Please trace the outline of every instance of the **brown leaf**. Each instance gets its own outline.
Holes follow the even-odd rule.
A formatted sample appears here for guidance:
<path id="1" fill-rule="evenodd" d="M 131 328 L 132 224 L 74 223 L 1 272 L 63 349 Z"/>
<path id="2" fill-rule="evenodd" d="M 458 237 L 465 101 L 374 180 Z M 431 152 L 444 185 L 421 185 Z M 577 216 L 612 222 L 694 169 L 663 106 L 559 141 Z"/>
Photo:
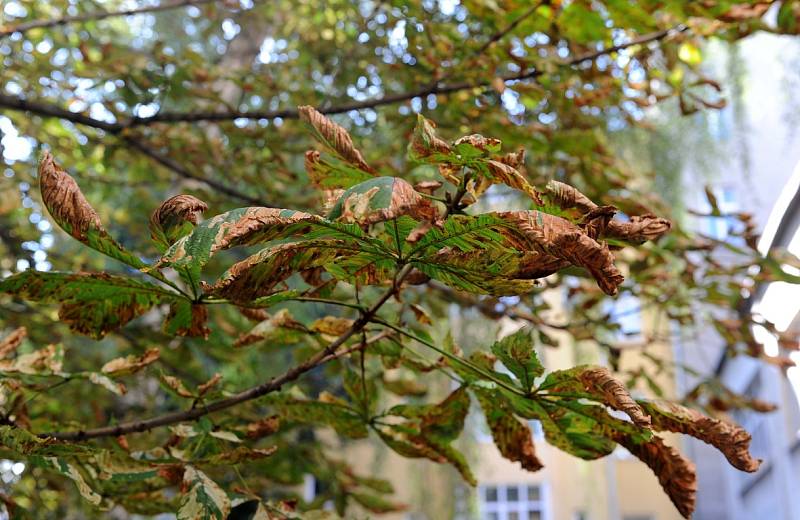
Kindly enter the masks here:
<path id="1" fill-rule="evenodd" d="M 577 189 L 571 186 L 555 180 L 549 180 L 542 195 L 547 201 L 563 209 L 577 208 L 582 213 L 587 213 L 596 208 L 598 206 Z"/>
<path id="2" fill-rule="evenodd" d="M 98 215 L 85 198 L 77 184 L 54 160 L 50 152 L 45 152 L 39 165 L 39 177 L 43 202 L 55 219 L 69 227 L 69 234 L 86 245 L 88 241 L 87 233 L 91 230 L 95 230 L 104 235 L 108 234 L 102 224 Z"/>
<path id="3" fill-rule="evenodd" d="M 508 236 L 517 250 L 534 253 L 528 256 L 526 265 L 518 278 L 536 278 L 548 275 L 571 264 L 585 268 L 595 279 L 598 285 L 606 294 L 615 295 L 624 278 L 614 264 L 614 258 L 607 246 L 596 241 L 590 237 L 579 227 L 560 217 L 536 211 L 516 211 L 497 213 L 500 217 L 507 221 L 516 236 Z"/>
<path id="4" fill-rule="evenodd" d="M 366 172 L 374 173 L 375 170 L 367 164 L 360 151 L 356 149 L 348 132 L 342 127 L 326 117 L 311 106 L 301 106 L 298 108 L 301 119 L 309 124 L 316 132 L 318 137 L 322 143 L 329 147 L 344 160 L 354 166 Z"/>
<path id="5" fill-rule="evenodd" d="M 645 411 L 651 415 L 653 429 L 670 431 L 689 435 L 705 442 L 715 447 L 723 453 L 731 465 L 743 471 L 754 472 L 759 468 L 761 461 L 753 458 L 749 452 L 749 446 L 752 438 L 750 434 L 739 426 L 717 419 L 708 417 L 697 411 L 671 402 L 659 400 L 659 401 L 644 401 L 640 402 Z"/>
<path id="6" fill-rule="evenodd" d="M 214 376 L 205 383 L 202 384 L 197 387 L 197 392 L 199 396 L 205 395 L 208 391 L 214 387 L 221 381 L 222 377 L 221 373 L 215 373 Z"/>
<path id="7" fill-rule="evenodd" d="M 408 215 L 417 220 L 436 222 L 439 218 L 438 211 L 431 201 L 423 196 L 415 190 L 412 185 L 403 179 L 395 177 L 378 177 L 359 184 L 345 191 L 330 212 L 329 218 L 362 224 L 373 224 L 394 219 L 404 215 Z"/>
<path id="8" fill-rule="evenodd" d="M 101 370 L 102 373 L 116 376 L 135 373 L 158 360 L 160 357 L 160 352 L 158 348 L 149 348 L 143 355 L 138 357 L 134 356 L 128 356 L 114 359 L 104 364 Z"/>
<path id="9" fill-rule="evenodd" d="M 210 329 L 206 325 L 208 318 L 208 308 L 202 304 L 191 304 L 191 320 L 188 327 L 184 327 L 178 328 L 175 332 L 178 336 L 195 337 L 201 337 L 207 339 L 210 333 Z M 177 310 L 177 306 L 172 306 L 166 320 L 168 322 L 174 317 Z"/>
<path id="10" fill-rule="evenodd" d="M 272 434 L 278 431 L 280 427 L 280 419 L 278 415 L 274 415 L 264 419 L 248 424 L 245 428 L 247 438 L 256 440 Z"/>
<path id="11" fill-rule="evenodd" d="M 318 222 L 320 217 L 303 212 L 287 210 L 279 208 L 251 207 L 238 220 L 221 226 L 211 249 L 212 254 L 231 247 L 242 245 L 250 245 L 268 240 L 275 234 L 277 230 L 295 224 Z M 302 229 L 298 229 L 298 233 L 302 233 Z"/>
<path id="12" fill-rule="evenodd" d="M 639 443 L 633 440 L 628 435 L 616 435 L 615 440 L 648 466 L 658 478 L 660 484 L 680 513 L 686 518 L 690 518 L 694 510 L 697 486 L 695 467 L 693 463 L 682 456 L 678 450 L 665 444 L 661 438 L 654 436 L 650 441 Z"/>
<path id="13" fill-rule="evenodd" d="M 243 307 L 237 307 L 240 313 L 251 321 L 256 322 L 260 322 L 269 319 L 270 315 L 267 311 L 263 309 Z"/>
<path id="14" fill-rule="evenodd" d="M 643 427 L 649 427 L 651 423 L 651 419 L 644 411 L 640 405 L 633 400 L 624 384 L 615 378 L 606 367 L 589 367 L 577 374 L 577 378 L 589 389 L 595 389 L 603 394 L 605 398 L 605 402 L 614 409 L 625 412 L 636 425 Z"/>
<path id="15" fill-rule="evenodd" d="M 647 241 L 652 241 L 656 240 L 668 232 L 671 227 L 671 223 L 668 219 L 661 218 L 648 214 L 649 215 L 632 216 L 628 222 L 613 220 L 608 222 L 604 235 L 607 238 L 612 238 L 626 241 L 638 244 Z"/>
<path id="16" fill-rule="evenodd" d="M 435 130 L 435 123 L 425 118 L 421 115 L 418 115 L 418 121 L 411 140 L 409 144 L 409 151 L 412 157 L 418 160 L 438 154 L 448 155 L 452 150 L 449 144 L 437 136 Z"/>
<path id="17" fill-rule="evenodd" d="M 152 214 L 150 218 L 150 229 L 153 240 L 164 246 L 169 246 L 185 234 L 184 224 L 189 223 L 195 225 L 199 222 L 200 215 L 209 208 L 204 202 L 190 195 L 181 194 L 170 198 L 163 202 Z"/>
<path id="18" fill-rule="evenodd" d="M 10 334 L 0 340 L 0 359 L 5 358 L 16 350 L 27 335 L 27 329 L 24 327 L 19 327 Z"/>
<path id="19" fill-rule="evenodd" d="M 347 252 L 336 249 L 338 242 L 329 240 L 286 243 L 265 249 L 231 266 L 214 285 L 208 288 L 206 292 L 237 302 L 245 302 L 270 294 L 276 286 L 297 271 L 321 266 Z"/>
<path id="20" fill-rule="evenodd" d="M 500 182 L 508 186 L 526 193 L 536 204 L 541 205 L 542 203 L 538 192 L 528 181 L 520 171 L 515 167 L 503 162 L 495 160 L 487 160 L 486 164 L 493 177 L 495 182 Z"/>

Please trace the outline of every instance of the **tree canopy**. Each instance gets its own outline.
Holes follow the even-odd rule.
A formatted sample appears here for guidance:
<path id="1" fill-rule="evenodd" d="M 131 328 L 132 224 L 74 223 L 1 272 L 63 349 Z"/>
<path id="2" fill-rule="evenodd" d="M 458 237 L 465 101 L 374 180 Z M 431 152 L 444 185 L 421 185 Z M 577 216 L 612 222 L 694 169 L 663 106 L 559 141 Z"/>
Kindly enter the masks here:
<path id="1" fill-rule="evenodd" d="M 476 480 L 457 444 L 472 406 L 484 415 L 499 453 L 530 471 L 541 470 L 528 421 L 540 421 L 547 443 L 581 459 L 599 459 L 621 445 L 652 469 L 680 514 L 691 516 L 697 483 L 692 465 L 660 432 L 680 433 L 708 442 L 741 471 L 755 471 L 760 463 L 748 451 L 750 436 L 723 413 L 736 407 L 768 411 L 771 405 L 736 394 L 709 377 L 686 396 L 669 395 L 657 381 L 679 367 L 646 349 L 672 328 L 710 322 L 726 344 L 727 356 L 745 355 L 785 364 L 788 360 L 764 357 L 752 326 L 774 327 L 743 305 L 754 284 L 778 280 L 800 283 L 785 265 L 799 262 L 778 250 L 762 257 L 749 214 L 724 215 L 709 191 L 709 215 L 739 222 L 725 242 L 689 231 L 659 176 L 624 159 L 617 144 L 647 126 L 650 112 L 672 110 L 678 118 L 724 107 L 727 88 L 703 66 L 707 40 L 736 41 L 758 31 L 797 33 L 800 1 L 499 1 L 288 2 L 184 0 L 144 3 L 13 0 L 5 3 L 0 31 L 0 128 L 6 134 L 4 175 L 0 179 L 0 341 L 0 443 L 3 456 L 31 467 L 1 500 L 16 518 L 54 518 L 115 507 L 145 515 L 174 511 L 179 518 L 329 518 L 361 508 L 378 513 L 400 510 L 389 482 L 359 473 L 320 436 L 330 428 L 343 443 L 374 439 L 402 456 L 451 465 L 469 485 Z M 643 363 L 634 370 L 619 367 L 619 323 L 609 317 L 609 300 L 634 295 L 643 311 L 665 323 L 644 339 Z M 481 345 L 458 345 L 447 319 L 454 311 L 526 322 L 524 330 Z M 537 352 L 572 341 L 599 344 L 608 363 L 557 370 L 543 365 Z M 303 502 L 296 488 L 309 473 L 323 484 L 315 501 Z M 546 295 L 555 290 L 566 296 L 565 319 L 556 319 Z M 645 387 L 647 400 L 629 389 Z"/>

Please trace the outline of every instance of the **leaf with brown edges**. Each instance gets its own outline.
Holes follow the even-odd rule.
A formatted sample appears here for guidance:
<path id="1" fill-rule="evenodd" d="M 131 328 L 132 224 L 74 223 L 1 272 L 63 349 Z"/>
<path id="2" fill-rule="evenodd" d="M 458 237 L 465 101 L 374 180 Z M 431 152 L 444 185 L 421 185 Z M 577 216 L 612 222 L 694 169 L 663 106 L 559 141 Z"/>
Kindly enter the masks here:
<path id="1" fill-rule="evenodd" d="M 78 241 L 112 258 L 138 269 L 147 266 L 136 255 L 126 250 L 112 238 L 102 224 L 98 215 L 92 206 L 87 201 L 74 179 L 68 175 L 66 171 L 57 164 L 49 152 L 45 152 L 40 162 L 38 171 L 42 199 L 49 212 L 58 226 Z"/>
<path id="2" fill-rule="evenodd" d="M 712 445 L 723 453 L 731 465 L 742 471 L 755 472 L 761 464 L 761 460 L 753 458 L 749 451 L 751 436 L 747 431 L 736 425 L 717 419 L 708 417 L 697 411 L 669 401 L 657 400 L 659 401 L 639 401 L 644 410 L 652 416 L 652 426 L 654 430 L 675 432 L 689 435 Z"/>
<path id="3" fill-rule="evenodd" d="M 349 134 L 345 129 L 322 114 L 310 106 L 300 106 L 298 109 L 301 119 L 307 123 L 313 129 L 315 137 L 332 152 L 348 163 L 366 172 L 374 173 L 374 169 L 368 165 L 360 151 L 356 149 Z"/>
<path id="4" fill-rule="evenodd" d="M 151 237 L 163 251 L 179 239 L 188 234 L 199 221 L 200 215 L 209 208 L 204 202 L 190 195 L 181 194 L 170 198 L 163 202 L 152 214 L 149 221 Z"/>

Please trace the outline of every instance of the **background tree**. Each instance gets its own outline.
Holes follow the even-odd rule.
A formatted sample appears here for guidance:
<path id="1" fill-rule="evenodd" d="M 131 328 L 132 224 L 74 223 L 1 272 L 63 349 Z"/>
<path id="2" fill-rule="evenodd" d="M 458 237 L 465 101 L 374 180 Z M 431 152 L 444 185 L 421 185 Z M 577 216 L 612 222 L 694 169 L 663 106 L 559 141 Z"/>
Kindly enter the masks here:
<path id="1" fill-rule="evenodd" d="M 744 287 L 770 280 L 800 281 L 780 266 L 797 259 L 758 255 L 747 215 L 741 215 L 740 246 L 690 234 L 657 191 L 665 181 L 627 166 L 615 152 L 655 103 L 687 114 L 724 106 L 724 88 L 704 72 L 701 49 L 707 37 L 734 41 L 758 30 L 795 34 L 800 6 L 795 2 L 502 2 L 492 9 L 480 2 L 218 2 L 198 0 L 150 4 L 127 10 L 113 2 L 7 1 L 0 35 L 2 129 L 20 134 L 7 154 L 0 209 L 2 324 L 10 332 L 3 341 L 3 443 L 8 457 L 36 468 L 12 488 L 6 507 L 39 518 L 120 505 L 132 513 L 178 511 L 181 518 L 298 517 L 332 499 L 341 514 L 354 502 L 376 512 L 395 509 L 388 483 L 356 474 L 317 439 L 316 427 L 331 426 L 345 439 L 375 436 L 402 455 L 450 463 L 471 483 L 471 471 L 451 443 L 459 435 L 471 400 L 479 402 L 502 454 L 534 472 L 540 466 L 524 418 L 540 420 L 548 442 L 584 459 L 602 457 L 620 443 L 652 468 L 681 514 L 691 514 L 695 484 L 690 464 L 652 432 L 666 430 L 695 435 L 719 447 L 735 467 L 752 472 L 758 465 L 747 453 L 748 433 L 707 415 L 729 407 L 770 408 L 712 384 L 702 385 L 681 404 L 632 400 L 625 387 L 647 382 L 658 395 L 655 377 L 676 368 L 645 351 L 647 366 L 615 375 L 600 366 L 546 372 L 535 356 L 535 345 L 554 345 L 553 330 L 601 343 L 615 369 L 614 324 L 606 315 L 606 294 L 632 293 L 650 313 L 685 326 L 693 321 L 692 304 L 700 301 L 729 344 L 730 355 L 763 355 L 750 330 L 762 318 L 740 313 Z M 531 329 L 466 356 L 448 338 L 447 305 L 530 322 Z M 543 292 L 552 287 L 568 287 L 569 320 L 549 321 Z M 316 503 L 297 503 L 293 486 L 310 472 L 325 489 Z M 438 378 L 453 378 L 459 389 L 439 399 L 418 397 Z M 714 260 L 721 250 L 741 257 L 733 268 Z M 408 404 L 387 408 L 386 394 L 404 396 Z M 776 26 L 761 19 L 772 4 L 777 11 Z M 388 378 L 384 369 L 400 367 L 403 379 Z M 514 376 L 496 372 L 496 357 Z M 629 420 L 607 414 L 607 407 L 621 410 Z M 47 491 L 57 489 L 70 494 L 71 502 Z"/>

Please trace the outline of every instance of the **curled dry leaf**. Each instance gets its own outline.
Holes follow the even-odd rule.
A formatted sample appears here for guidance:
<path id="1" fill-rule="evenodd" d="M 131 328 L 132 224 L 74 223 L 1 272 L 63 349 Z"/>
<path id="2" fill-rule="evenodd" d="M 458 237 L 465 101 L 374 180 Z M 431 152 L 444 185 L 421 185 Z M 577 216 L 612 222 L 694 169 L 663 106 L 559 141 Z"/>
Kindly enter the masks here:
<path id="1" fill-rule="evenodd" d="M 144 263 L 135 255 L 127 251 L 108 234 L 95 210 L 87 201 L 74 179 L 68 175 L 66 171 L 57 164 L 49 152 L 45 152 L 39 165 L 38 170 L 42 200 L 57 224 L 74 238 L 86 245 L 100 252 L 136 268 L 146 267 Z"/>
<path id="2" fill-rule="evenodd" d="M 532 186 L 521 172 L 515 167 L 501 161 L 495 160 L 487 160 L 485 163 L 495 183 L 502 183 L 513 188 L 524 192 L 535 202 L 541 206 L 541 201 L 538 191 Z"/>
<path id="3" fill-rule="evenodd" d="M 163 247 L 167 247 L 191 231 L 192 226 L 198 224 L 200 215 L 209 208 L 204 202 L 190 195 L 181 194 L 170 198 L 163 202 L 152 214 L 149 221 L 151 238 Z"/>
<path id="4" fill-rule="evenodd" d="M 197 392 L 200 397 L 204 395 L 221 381 L 222 377 L 221 373 L 215 373 L 206 383 L 200 384 L 197 388 Z"/>
<path id="5" fill-rule="evenodd" d="M 247 438 L 255 440 L 272 434 L 278 431 L 280 427 L 280 419 L 278 415 L 273 415 L 267 418 L 248 424 L 245 428 L 245 434 Z"/>
<path id="6" fill-rule="evenodd" d="M 208 318 L 208 308 L 202 304 L 195 304 L 181 299 L 180 301 L 170 306 L 169 312 L 165 320 L 165 329 L 169 334 L 182 336 L 207 338 L 211 331 L 206 325 Z"/>
<path id="7" fill-rule="evenodd" d="M 689 435 L 705 442 L 715 447 L 723 453 L 731 465 L 743 471 L 754 472 L 759 468 L 761 461 L 753 458 L 749 452 L 749 446 L 752 438 L 750 434 L 739 426 L 717 419 L 708 417 L 697 411 L 672 402 L 660 401 L 640 401 L 642 408 L 652 416 L 652 429 L 670 431 Z"/>
<path id="8" fill-rule="evenodd" d="M 585 268 L 595 279 L 598 285 L 606 294 L 615 295 L 618 287 L 624 279 L 614 264 L 614 258 L 607 246 L 596 241 L 577 226 L 562 218 L 537 211 L 516 211 L 498 213 L 516 233 L 516 237 L 510 237 L 516 250 L 540 253 L 544 256 L 531 255 L 527 258 L 528 262 L 518 277 L 523 278 L 537 278 L 548 275 L 571 264 Z M 554 262 L 553 259 L 561 259 L 562 263 Z"/>
<path id="9" fill-rule="evenodd" d="M 694 510 L 697 486 L 695 467 L 693 463 L 682 456 L 678 450 L 665 444 L 659 437 L 653 437 L 649 442 L 638 442 L 625 435 L 617 435 L 615 440 L 648 466 L 658 478 L 660 484 L 680 513 L 686 518 L 690 518 Z"/>
<path id="10" fill-rule="evenodd" d="M 583 370 L 577 374 L 577 378 L 581 381 L 588 390 L 595 390 L 600 392 L 604 396 L 604 400 L 608 405 L 617 410 L 625 412 L 637 426 L 648 427 L 651 425 L 651 419 L 637 402 L 633 400 L 624 384 L 615 378 L 606 367 L 590 367 Z"/>
<path id="11" fill-rule="evenodd" d="M 302 333 L 306 332 L 307 329 L 299 322 L 293 318 L 287 309 L 282 309 L 270 317 L 269 315 L 251 330 L 239 336 L 233 345 L 235 348 L 246 346 L 264 340 L 272 340 L 284 344 L 293 343 L 297 341 Z"/>
<path id="12" fill-rule="evenodd" d="M 237 307 L 237 308 L 241 314 L 251 321 L 256 322 L 260 322 L 269 319 L 270 315 L 267 311 L 263 309 L 244 307 Z"/>
<path id="13" fill-rule="evenodd" d="M 27 335 L 27 329 L 24 327 L 19 327 L 10 334 L 1 339 L 0 340 L 0 359 L 3 359 L 16 350 Z"/>
<path id="14" fill-rule="evenodd" d="M 596 204 L 574 187 L 558 181 L 550 180 L 545 187 L 542 197 L 546 202 L 563 209 L 570 209 L 575 208 L 581 211 L 581 213 L 587 213 L 596 208 Z"/>
<path id="15" fill-rule="evenodd" d="M 433 156 L 437 154 L 447 155 L 451 153 L 452 149 L 448 143 L 438 137 L 435 132 L 435 123 L 427 119 L 421 115 L 418 115 L 417 123 L 411 140 L 409 144 L 409 155 L 416 160 L 419 160 Z"/>
<path id="16" fill-rule="evenodd" d="M 436 221 L 438 217 L 438 211 L 429 199 L 425 198 L 415 190 L 411 184 L 404 180 L 396 177 L 377 177 L 354 186 L 345 191 L 330 211 L 329 218 L 362 224 L 373 224 L 397 218 L 407 214 L 416 220 Z"/>
<path id="17" fill-rule="evenodd" d="M 479 134 L 472 134 L 470 135 L 464 136 L 458 139 L 454 142 L 454 146 L 458 147 L 460 145 L 467 144 L 483 152 L 490 153 L 499 150 L 501 143 L 500 139 L 486 137 Z"/>
<path id="18" fill-rule="evenodd" d="M 638 244 L 647 241 L 654 241 L 661 237 L 671 229 L 671 222 L 666 219 L 657 217 L 654 215 L 648 214 L 639 216 L 632 216 L 628 222 L 613 220 L 609 221 L 605 231 L 605 237 L 617 239 Z"/>
<path id="19" fill-rule="evenodd" d="M 298 108 L 301 119 L 307 123 L 313 128 L 318 139 L 344 160 L 354 166 L 366 172 L 374 172 L 375 170 L 367 164 L 363 156 L 360 151 L 356 149 L 348 132 L 342 127 L 331 120 L 310 106 L 301 106 Z"/>
<path id="20" fill-rule="evenodd" d="M 160 352 L 158 348 L 150 348 L 142 356 L 129 356 L 113 359 L 102 366 L 101 372 L 108 375 L 120 376 L 137 372 L 156 361 L 160 358 Z"/>
<path id="21" fill-rule="evenodd" d="M 208 289 L 210 293 L 223 297 L 235 302 L 247 302 L 256 298 L 269 295 L 275 288 L 277 284 L 285 280 L 297 271 L 319 267 L 348 252 L 337 249 L 341 244 L 333 240 L 312 240 L 302 242 L 286 243 L 265 249 L 230 267 L 215 284 Z"/>

